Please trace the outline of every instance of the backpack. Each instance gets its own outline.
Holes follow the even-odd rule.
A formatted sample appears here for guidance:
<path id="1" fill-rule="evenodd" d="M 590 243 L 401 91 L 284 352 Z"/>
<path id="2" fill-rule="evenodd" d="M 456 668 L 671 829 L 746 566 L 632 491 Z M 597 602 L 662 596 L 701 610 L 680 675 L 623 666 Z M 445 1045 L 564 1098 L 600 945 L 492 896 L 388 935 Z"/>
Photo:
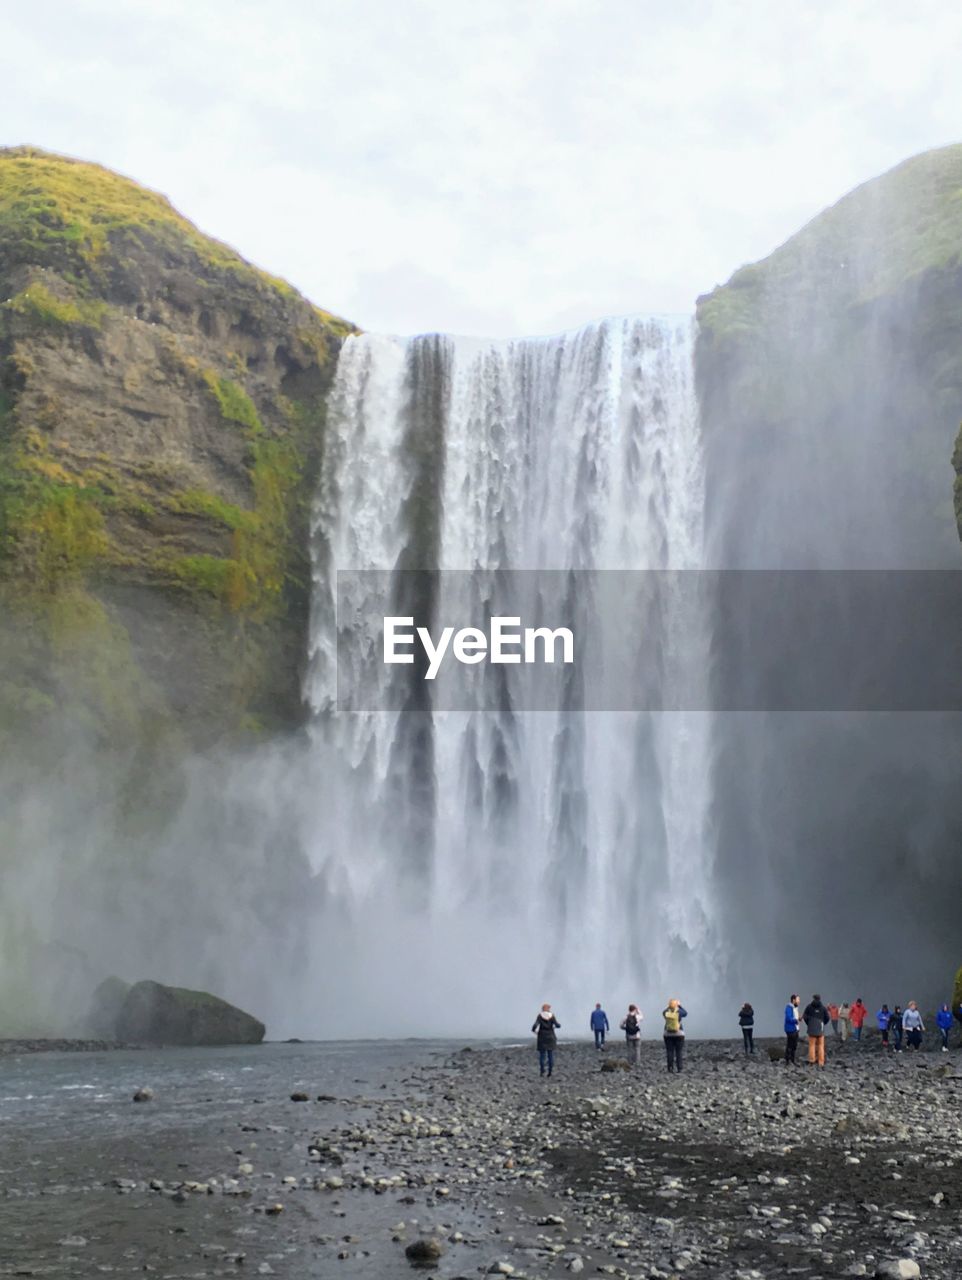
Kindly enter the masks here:
<path id="1" fill-rule="evenodd" d="M 630 1014 L 626 1017 L 625 1024 L 626 1035 L 633 1037 L 638 1034 L 639 1028 L 639 1022 L 636 1014 Z"/>
<path id="2" fill-rule="evenodd" d="M 665 1033 L 670 1034 L 677 1034 L 680 1030 L 680 1015 L 678 1009 L 667 1009 L 664 1014 Z"/>

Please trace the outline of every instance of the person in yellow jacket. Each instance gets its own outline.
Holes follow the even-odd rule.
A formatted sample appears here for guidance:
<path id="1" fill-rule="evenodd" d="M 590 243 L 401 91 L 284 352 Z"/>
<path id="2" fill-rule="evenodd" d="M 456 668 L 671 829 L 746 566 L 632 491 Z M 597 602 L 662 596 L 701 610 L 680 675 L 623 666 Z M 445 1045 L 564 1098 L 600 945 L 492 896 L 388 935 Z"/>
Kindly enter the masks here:
<path id="1" fill-rule="evenodd" d="M 682 1071 L 685 1036 L 683 1020 L 688 1015 L 677 998 L 671 998 L 663 1011 L 664 1027 L 664 1040 L 666 1051 L 668 1072 Z"/>

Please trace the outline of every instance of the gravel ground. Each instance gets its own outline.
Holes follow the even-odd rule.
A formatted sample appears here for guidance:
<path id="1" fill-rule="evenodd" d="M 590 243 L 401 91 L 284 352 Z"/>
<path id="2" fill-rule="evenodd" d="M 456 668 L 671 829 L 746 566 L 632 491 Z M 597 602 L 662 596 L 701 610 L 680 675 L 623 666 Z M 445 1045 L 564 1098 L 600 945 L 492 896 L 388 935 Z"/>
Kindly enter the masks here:
<path id="1" fill-rule="evenodd" d="M 549 1278 L 581 1273 L 636 1277 L 915 1276 L 962 1277 L 962 1130 L 957 1052 L 885 1055 L 876 1042 L 843 1046 L 832 1043 L 825 1071 L 771 1061 L 764 1040 L 750 1061 L 732 1042 L 692 1042 L 683 1075 L 667 1075 L 661 1043 L 648 1041 L 639 1068 L 623 1069 L 621 1044 L 600 1055 L 587 1044 L 561 1045 L 553 1078 L 540 1079 L 533 1048 L 465 1049 L 405 1070 L 363 1097 L 318 1096 L 302 1063 L 288 1090 L 254 1098 L 235 1082 L 231 1110 L 218 1109 L 216 1092 L 197 1111 L 188 1131 L 157 1125 L 138 1140 L 137 1125 L 165 1102 L 164 1093 L 131 1108 L 128 1137 L 101 1144 L 81 1186 L 50 1186 L 69 1135 L 14 1188 L 0 1187 L 23 1241 L 48 1228 L 55 1194 L 76 1222 L 30 1262 L 23 1250 L 0 1274 L 76 1276 L 151 1272 L 164 1277 L 212 1277 L 236 1274 L 383 1280 L 418 1272 L 442 1280 L 491 1274 Z"/>

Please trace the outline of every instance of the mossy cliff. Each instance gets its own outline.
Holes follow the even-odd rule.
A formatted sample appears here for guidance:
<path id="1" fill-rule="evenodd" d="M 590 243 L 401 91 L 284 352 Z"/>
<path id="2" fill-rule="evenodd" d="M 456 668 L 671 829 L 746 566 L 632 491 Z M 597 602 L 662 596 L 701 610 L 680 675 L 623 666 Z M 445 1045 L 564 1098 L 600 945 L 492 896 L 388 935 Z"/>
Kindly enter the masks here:
<path id="1" fill-rule="evenodd" d="M 950 459 L 962 405 L 962 146 L 951 146 L 915 157 L 846 196 L 763 261 L 739 269 L 726 284 L 699 300 L 697 367 L 706 441 L 709 531 L 714 559 L 724 563 L 861 566 L 957 565 Z M 746 518 L 732 521 L 730 512 L 742 500 Z"/>
<path id="2" fill-rule="evenodd" d="M 98 166 L 23 147 L 0 151 L 0 740 L 12 734 L 29 744 L 37 730 L 72 724 L 108 743 L 171 733 L 197 746 L 263 726 L 296 723 L 300 714 L 299 682 L 307 622 L 309 503 L 323 447 L 324 401 L 340 342 L 351 326 L 312 306 L 287 284 L 256 269 L 227 247 L 203 235 L 162 197 Z"/>

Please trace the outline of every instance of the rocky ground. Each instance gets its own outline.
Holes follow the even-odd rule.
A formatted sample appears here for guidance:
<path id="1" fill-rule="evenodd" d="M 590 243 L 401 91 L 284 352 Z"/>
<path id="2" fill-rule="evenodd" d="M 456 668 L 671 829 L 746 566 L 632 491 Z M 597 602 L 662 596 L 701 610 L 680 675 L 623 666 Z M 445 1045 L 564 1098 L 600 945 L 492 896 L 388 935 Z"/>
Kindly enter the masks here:
<path id="1" fill-rule="evenodd" d="M 140 1239 L 156 1241 L 145 1265 L 134 1248 L 107 1260 L 102 1209 L 89 1239 L 81 1229 L 58 1241 L 57 1267 L 18 1268 L 16 1274 L 81 1275 L 146 1270 L 174 1278 L 253 1274 L 302 1277 L 404 1277 L 415 1266 L 440 1280 L 491 1274 L 534 1278 L 583 1273 L 635 1277 L 913 1276 L 953 1278 L 962 1275 L 962 1126 L 957 1052 L 885 1055 L 876 1042 L 840 1047 L 832 1041 L 825 1071 L 771 1061 L 764 1041 L 750 1061 L 730 1042 L 691 1042 L 684 1074 L 666 1075 L 660 1042 L 646 1042 L 640 1068 L 621 1069 L 621 1043 L 599 1056 L 590 1045 L 561 1046 L 553 1079 L 540 1079 L 532 1048 L 467 1049 L 419 1068 L 375 1093 L 343 1100 L 301 1087 L 278 1099 L 252 1099 L 220 1127 L 216 1159 L 196 1131 L 178 1152 L 159 1142 L 105 1153 L 125 1175 L 105 1180 L 103 1192 L 137 1216 Z M 131 1105 L 133 1116 L 146 1115 L 160 1100 Z M 23 1187 L 22 1213 L 32 1213 L 30 1187 Z"/>
<path id="2" fill-rule="evenodd" d="M 660 1044 L 648 1044 L 640 1069 L 603 1071 L 593 1047 L 563 1048 L 554 1078 L 540 1080 L 532 1051 L 463 1052 L 454 1071 L 428 1074 L 425 1102 L 413 1110 L 377 1107 L 364 1123 L 318 1145 L 330 1186 L 400 1196 L 423 1209 L 425 1189 L 438 1205 L 428 1216 L 443 1250 L 436 1274 L 481 1271 L 541 1277 L 588 1271 L 627 1277 L 687 1275 L 720 1277 L 874 1275 L 953 1277 L 962 1274 L 959 1089 L 962 1078 L 943 1054 L 883 1055 L 878 1045 L 834 1046 L 825 1071 L 771 1061 L 765 1044 L 751 1061 L 729 1044 L 692 1044 L 684 1075 L 666 1074 Z M 481 1229 L 467 1233 L 473 1246 L 470 1268 L 455 1260 L 463 1250 L 458 1227 L 461 1206 L 482 1219 Z M 408 1225 L 396 1232 L 400 1243 L 419 1233 Z M 620 1046 L 611 1046 L 605 1064 L 620 1056 Z"/>

